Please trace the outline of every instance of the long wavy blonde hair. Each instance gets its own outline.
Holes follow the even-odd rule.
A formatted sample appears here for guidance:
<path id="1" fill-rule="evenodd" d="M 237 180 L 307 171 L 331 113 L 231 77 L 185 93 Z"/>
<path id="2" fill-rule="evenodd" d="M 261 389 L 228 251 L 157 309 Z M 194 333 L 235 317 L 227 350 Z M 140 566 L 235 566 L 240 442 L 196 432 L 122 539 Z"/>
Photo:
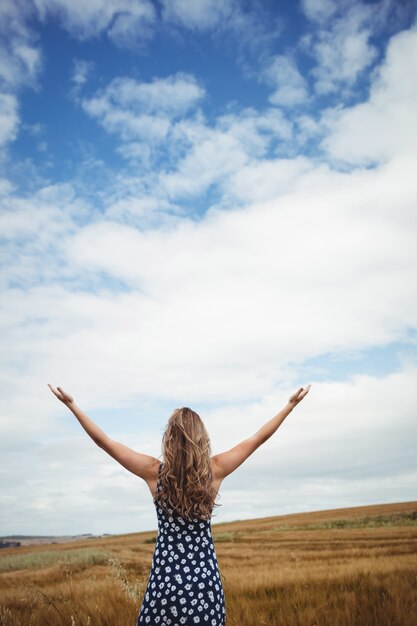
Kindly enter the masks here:
<path id="1" fill-rule="evenodd" d="M 175 513 L 186 519 L 210 519 L 215 506 L 222 506 L 214 502 L 218 494 L 214 491 L 210 459 L 211 455 L 211 446 L 209 437 L 204 424 L 199 415 L 188 407 L 183 407 L 174 411 L 168 421 L 162 439 L 162 449 L 164 460 L 159 472 L 160 488 L 156 496 L 158 503 L 166 509 L 171 507 Z"/>

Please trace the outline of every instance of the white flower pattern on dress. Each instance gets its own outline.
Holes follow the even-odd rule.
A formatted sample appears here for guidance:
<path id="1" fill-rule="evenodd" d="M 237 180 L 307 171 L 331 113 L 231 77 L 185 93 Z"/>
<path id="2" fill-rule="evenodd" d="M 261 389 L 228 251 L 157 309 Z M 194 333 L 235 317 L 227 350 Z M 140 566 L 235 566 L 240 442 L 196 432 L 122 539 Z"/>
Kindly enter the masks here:
<path id="1" fill-rule="evenodd" d="M 189 522 L 180 517 L 170 508 L 164 509 L 154 500 L 158 521 L 158 534 L 153 556 L 151 570 L 136 625 L 163 626 L 225 626 L 226 613 L 224 592 L 212 537 L 211 520 L 201 520 L 195 519 Z M 160 478 L 156 489 L 160 491 Z"/>

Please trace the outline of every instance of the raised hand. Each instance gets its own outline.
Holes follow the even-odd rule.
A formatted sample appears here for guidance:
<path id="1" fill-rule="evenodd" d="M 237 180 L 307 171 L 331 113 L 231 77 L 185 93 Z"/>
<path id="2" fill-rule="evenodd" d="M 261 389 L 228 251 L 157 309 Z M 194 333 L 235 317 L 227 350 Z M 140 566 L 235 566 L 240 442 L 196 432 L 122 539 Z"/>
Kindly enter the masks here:
<path id="1" fill-rule="evenodd" d="M 67 393 L 60 387 L 58 385 L 57 390 L 54 389 L 51 384 L 48 384 L 51 390 L 58 399 L 66 405 L 69 406 L 75 401 L 71 395 Z"/>
<path id="2" fill-rule="evenodd" d="M 294 394 L 290 396 L 289 400 L 289 404 L 293 407 L 297 405 L 307 394 L 311 386 L 311 383 L 304 388 L 302 387 L 297 390 Z"/>

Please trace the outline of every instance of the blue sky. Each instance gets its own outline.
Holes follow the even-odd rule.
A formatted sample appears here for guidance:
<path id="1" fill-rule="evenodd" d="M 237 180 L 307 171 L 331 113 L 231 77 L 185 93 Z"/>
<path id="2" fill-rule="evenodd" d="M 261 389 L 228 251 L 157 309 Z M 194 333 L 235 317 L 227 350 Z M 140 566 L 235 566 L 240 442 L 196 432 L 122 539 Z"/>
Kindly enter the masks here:
<path id="1" fill-rule="evenodd" d="M 201 414 L 211 436 L 213 454 L 226 450 L 253 433 L 282 408 L 295 389 L 311 382 L 311 391 L 272 438 L 223 483 L 215 522 L 416 498 L 415 463 L 416 301 L 416 180 L 417 35 L 416 10 L 412 2 L 341 0 L 303 0 L 296 2 L 217 0 L 120 0 L 85 3 L 75 0 L 4 1 L 1 6 L 0 127 L 0 212 L 2 313 L 2 385 L 0 423 L 3 460 L 1 534 L 119 533 L 157 527 L 148 487 L 94 445 L 69 411 L 52 396 L 46 384 L 61 385 L 109 435 L 138 450 L 160 457 L 162 432 L 174 407 L 191 406 Z"/>

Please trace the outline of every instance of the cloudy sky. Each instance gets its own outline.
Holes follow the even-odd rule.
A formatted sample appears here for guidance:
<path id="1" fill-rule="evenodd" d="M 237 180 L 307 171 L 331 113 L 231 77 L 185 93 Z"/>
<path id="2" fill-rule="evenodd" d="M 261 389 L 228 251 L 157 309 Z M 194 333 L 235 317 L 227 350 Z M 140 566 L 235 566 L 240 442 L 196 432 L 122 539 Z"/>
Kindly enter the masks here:
<path id="1" fill-rule="evenodd" d="M 54 397 L 46 384 L 61 385 L 108 435 L 139 451 L 161 458 L 161 437 L 170 414 L 177 407 L 190 406 L 200 414 L 210 434 L 213 454 L 225 451 L 252 434 L 277 413 L 297 387 L 312 383 L 309 395 L 286 419 L 278 431 L 223 483 L 213 523 L 297 512 L 416 499 L 417 265 L 417 14 L 412 0 L 257 0 L 94 0 L 3 0 L 0 7 L 1 281 L 1 534 L 125 533 L 156 528 L 156 516 L 147 484 L 120 466 L 89 438 L 71 412 Z"/>

